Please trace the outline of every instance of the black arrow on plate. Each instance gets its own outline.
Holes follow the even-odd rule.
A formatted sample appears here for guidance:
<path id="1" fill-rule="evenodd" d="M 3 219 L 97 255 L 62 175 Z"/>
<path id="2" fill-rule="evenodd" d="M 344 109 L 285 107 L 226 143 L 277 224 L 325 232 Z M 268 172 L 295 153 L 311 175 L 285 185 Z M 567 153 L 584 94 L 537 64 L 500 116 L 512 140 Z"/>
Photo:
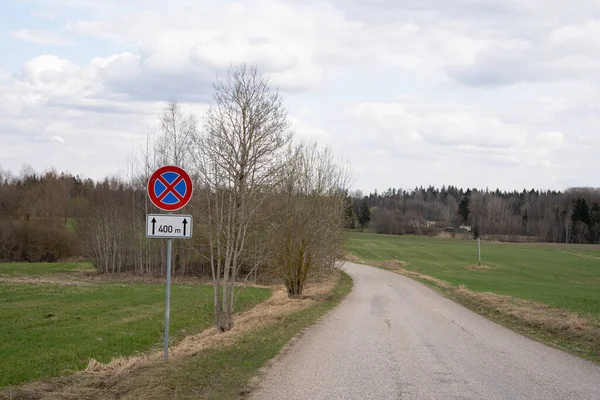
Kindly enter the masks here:
<path id="1" fill-rule="evenodd" d="M 184 218 L 183 225 L 183 236 L 186 236 L 186 228 L 188 221 L 187 223 L 187 219 Z"/>
<path id="2" fill-rule="evenodd" d="M 155 233 L 155 227 L 156 221 L 154 217 L 153 218 L 151 222 L 152 224 L 152 235 L 156 234 Z"/>

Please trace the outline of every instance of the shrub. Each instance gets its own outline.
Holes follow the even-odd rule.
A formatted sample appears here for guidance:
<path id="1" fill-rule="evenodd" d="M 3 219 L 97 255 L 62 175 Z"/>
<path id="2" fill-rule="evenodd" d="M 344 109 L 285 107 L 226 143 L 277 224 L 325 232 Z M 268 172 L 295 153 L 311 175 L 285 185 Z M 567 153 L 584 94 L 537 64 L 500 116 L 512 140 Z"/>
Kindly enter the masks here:
<path id="1" fill-rule="evenodd" d="M 67 228 L 61 222 L 54 220 L 33 219 L 28 221 L 20 220 L 5 219 L 1 221 L 0 238 L 0 260 L 7 262 L 54 262 L 77 254 L 78 246 L 78 241 L 76 236 L 68 232 Z"/>

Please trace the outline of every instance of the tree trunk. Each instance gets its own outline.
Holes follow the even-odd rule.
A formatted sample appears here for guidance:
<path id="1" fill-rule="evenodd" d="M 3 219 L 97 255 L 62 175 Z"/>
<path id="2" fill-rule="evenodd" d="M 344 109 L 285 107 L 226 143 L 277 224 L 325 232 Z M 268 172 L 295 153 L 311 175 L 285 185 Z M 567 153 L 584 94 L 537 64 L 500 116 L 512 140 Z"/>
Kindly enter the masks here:
<path id="1" fill-rule="evenodd" d="M 232 313 L 228 312 L 228 310 L 215 310 L 215 321 L 218 328 L 221 332 L 225 332 L 231 330 L 233 327 L 233 318 Z"/>

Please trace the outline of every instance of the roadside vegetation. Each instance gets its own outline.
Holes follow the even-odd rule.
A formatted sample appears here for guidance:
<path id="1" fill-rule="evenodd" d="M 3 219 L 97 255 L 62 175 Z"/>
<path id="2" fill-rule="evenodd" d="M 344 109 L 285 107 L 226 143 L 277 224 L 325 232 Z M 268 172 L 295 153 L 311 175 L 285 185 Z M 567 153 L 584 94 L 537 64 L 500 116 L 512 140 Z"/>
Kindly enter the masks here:
<path id="1" fill-rule="evenodd" d="M 348 242 L 348 259 L 388 269 L 416 279 L 436 288 L 449 297 L 476 311 L 531 337 L 590 359 L 600 361 L 600 247 L 591 245 L 540 244 L 517 244 L 482 242 L 482 266 L 478 265 L 477 241 L 351 233 Z"/>

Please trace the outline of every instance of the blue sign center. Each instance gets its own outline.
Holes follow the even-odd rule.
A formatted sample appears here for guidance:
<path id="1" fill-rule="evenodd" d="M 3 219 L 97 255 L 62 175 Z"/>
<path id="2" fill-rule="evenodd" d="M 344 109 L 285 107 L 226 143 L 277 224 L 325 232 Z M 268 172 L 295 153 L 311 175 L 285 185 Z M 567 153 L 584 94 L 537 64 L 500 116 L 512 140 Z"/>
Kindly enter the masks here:
<path id="1" fill-rule="evenodd" d="M 179 203 L 185 195 L 188 189 L 185 181 L 178 173 L 172 172 L 165 172 L 159 176 L 154 183 L 154 192 L 157 198 L 163 203 L 169 205 L 173 205 Z"/>

